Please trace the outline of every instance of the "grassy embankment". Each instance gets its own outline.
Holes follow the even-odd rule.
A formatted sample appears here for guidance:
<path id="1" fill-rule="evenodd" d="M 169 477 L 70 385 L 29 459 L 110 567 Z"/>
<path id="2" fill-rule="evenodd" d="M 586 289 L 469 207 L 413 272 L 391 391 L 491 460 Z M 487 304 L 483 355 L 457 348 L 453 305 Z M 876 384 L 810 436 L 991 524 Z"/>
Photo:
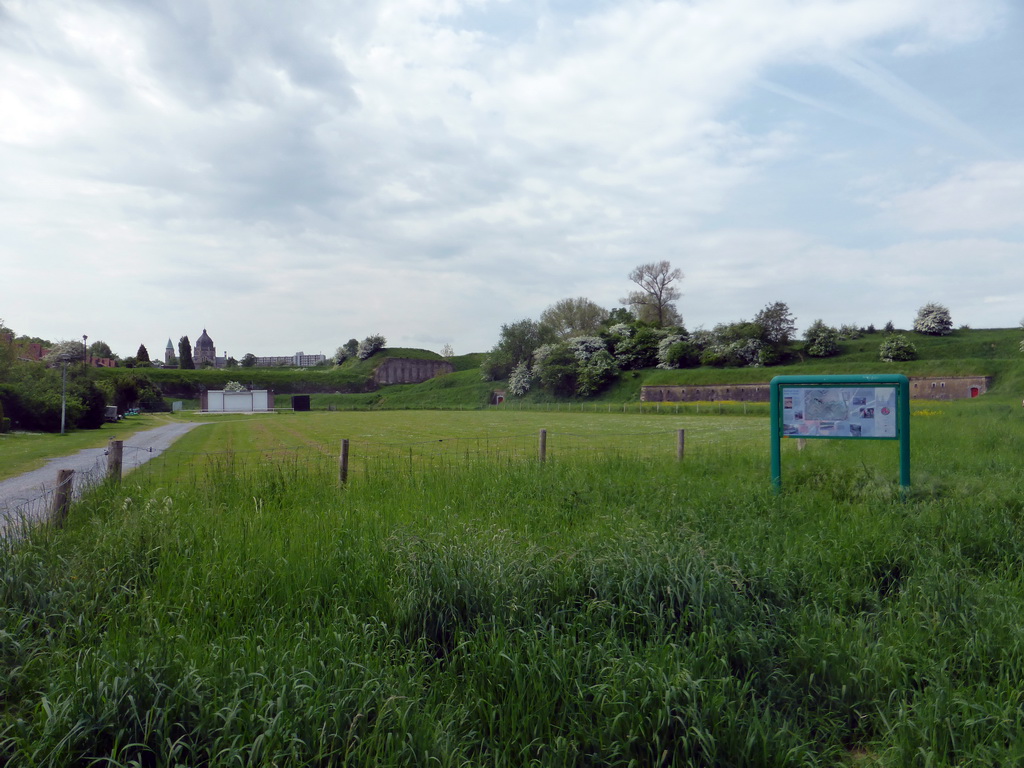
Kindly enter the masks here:
<path id="1" fill-rule="evenodd" d="M 558 414 L 310 414 L 226 422 L 185 437 L 178 469 L 205 462 L 185 483 L 156 468 L 90 497 L 60 535 L 41 535 L 0 555 L 0 655 L 9 674 L 0 681 L 0 761 L 28 765 L 488 765 L 931 766 L 1019 764 L 1024 756 L 1024 506 L 1018 460 L 1024 445 L 1020 408 L 977 402 L 931 404 L 913 416 L 914 488 L 905 502 L 895 489 L 896 451 L 891 443 L 814 442 L 801 454 L 787 441 L 782 495 L 769 492 L 765 440 L 714 441 L 714 417 L 683 463 L 649 454 L 553 451 L 548 465 L 490 450 L 446 462 L 385 461 L 358 473 L 339 491 L 328 467 L 302 460 L 284 461 L 270 448 L 334 442 L 340 436 L 406 447 L 455 434 L 512 436 L 520 422 L 531 441 L 542 417 L 555 434 L 604 430 L 601 443 L 621 439 L 631 423 L 651 433 L 675 429 L 677 417 Z M 724 420 L 755 430 L 759 419 Z M 233 456 L 198 456 L 231 446 Z"/>

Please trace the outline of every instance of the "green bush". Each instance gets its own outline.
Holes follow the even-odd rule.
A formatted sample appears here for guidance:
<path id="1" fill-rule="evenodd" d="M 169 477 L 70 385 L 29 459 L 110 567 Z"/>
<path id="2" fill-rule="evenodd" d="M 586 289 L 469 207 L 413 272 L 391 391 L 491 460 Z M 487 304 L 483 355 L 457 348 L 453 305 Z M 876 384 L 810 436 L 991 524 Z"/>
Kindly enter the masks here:
<path id="1" fill-rule="evenodd" d="M 885 362 L 906 361 L 915 360 L 917 357 L 917 350 L 913 343 L 905 336 L 901 334 L 888 336 L 879 347 L 879 359 Z"/>

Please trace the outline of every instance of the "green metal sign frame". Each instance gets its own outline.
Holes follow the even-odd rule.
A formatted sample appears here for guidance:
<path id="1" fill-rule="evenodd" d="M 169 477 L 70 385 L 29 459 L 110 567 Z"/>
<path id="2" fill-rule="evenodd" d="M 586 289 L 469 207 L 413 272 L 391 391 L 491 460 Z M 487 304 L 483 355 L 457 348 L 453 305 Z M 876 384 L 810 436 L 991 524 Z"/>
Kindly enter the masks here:
<path id="1" fill-rule="evenodd" d="M 906 376 L 895 374 L 866 375 L 775 376 L 770 383 L 771 445 L 771 476 L 773 487 L 781 489 L 781 439 L 786 438 L 811 439 L 899 440 L 900 485 L 905 489 L 910 487 L 910 414 L 909 380 Z M 830 403 L 837 405 L 839 410 L 857 410 L 858 392 L 891 391 L 894 397 L 894 434 L 889 434 L 890 421 L 881 422 L 883 427 L 876 433 L 869 428 L 865 435 L 859 425 L 849 426 L 847 432 L 835 431 L 830 433 L 827 427 L 836 425 L 834 421 L 807 422 L 816 426 L 803 433 L 792 431 L 793 423 L 785 412 L 793 407 L 793 401 L 809 390 L 815 390 L 830 397 L 815 398 L 827 418 Z M 866 424 L 873 425 L 876 415 L 867 398 L 863 397 L 864 406 L 852 418 L 859 417 Z M 794 417 L 802 419 L 807 415 L 801 412 Z M 783 390 L 794 390 L 787 396 Z M 888 404 L 883 412 L 889 414 Z M 843 414 L 830 414 L 840 418 Z"/>

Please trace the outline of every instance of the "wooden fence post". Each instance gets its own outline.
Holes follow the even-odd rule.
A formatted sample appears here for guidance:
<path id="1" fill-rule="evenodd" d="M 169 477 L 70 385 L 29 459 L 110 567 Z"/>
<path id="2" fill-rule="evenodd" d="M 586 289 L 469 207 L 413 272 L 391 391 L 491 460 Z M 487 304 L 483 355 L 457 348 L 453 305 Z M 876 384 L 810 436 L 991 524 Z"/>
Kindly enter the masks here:
<path id="1" fill-rule="evenodd" d="M 679 429 L 677 435 L 677 460 L 682 461 L 684 457 L 685 445 L 685 429 Z"/>
<path id="2" fill-rule="evenodd" d="M 67 518 L 72 497 L 74 470 L 64 469 L 58 471 L 57 483 L 52 504 L 50 519 L 51 523 L 57 527 L 62 527 Z"/>
<path id="3" fill-rule="evenodd" d="M 546 429 L 540 429 L 539 434 L 539 459 L 541 463 L 546 462 L 546 443 L 547 433 Z"/>
<path id="4" fill-rule="evenodd" d="M 349 452 L 349 439 L 343 439 L 341 443 L 341 452 L 339 460 L 339 483 L 342 487 L 346 485 L 348 476 Z"/>
<path id="5" fill-rule="evenodd" d="M 119 440 L 111 439 L 108 446 L 108 456 L 107 479 L 116 482 L 120 482 L 122 478 L 123 452 L 123 441 Z"/>

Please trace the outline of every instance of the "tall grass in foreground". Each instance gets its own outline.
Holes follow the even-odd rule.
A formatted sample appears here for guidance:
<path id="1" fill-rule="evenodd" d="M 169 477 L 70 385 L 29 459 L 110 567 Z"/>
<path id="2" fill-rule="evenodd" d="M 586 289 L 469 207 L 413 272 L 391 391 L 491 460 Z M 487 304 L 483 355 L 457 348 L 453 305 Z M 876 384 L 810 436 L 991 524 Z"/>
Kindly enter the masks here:
<path id="1" fill-rule="evenodd" d="M 891 446 L 819 442 L 786 456 L 784 494 L 770 493 L 764 451 L 738 447 L 686 461 L 592 455 L 552 463 L 480 461 L 390 473 L 371 471 L 342 491 L 284 464 L 231 466 L 171 487 L 130 483 L 96 493 L 75 511 L 70 529 L 6 547 L 0 559 L 0 660 L 11 673 L 0 681 L 0 757 L 13 765 L 403 765 L 585 766 L 674 765 L 1010 765 L 1024 760 L 1024 608 L 1022 482 L 1014 461 L 1024 447 L 1016 414 L 949 411 L 915 418 L 915 488 L 908 500 L 898 498 Z"/>

